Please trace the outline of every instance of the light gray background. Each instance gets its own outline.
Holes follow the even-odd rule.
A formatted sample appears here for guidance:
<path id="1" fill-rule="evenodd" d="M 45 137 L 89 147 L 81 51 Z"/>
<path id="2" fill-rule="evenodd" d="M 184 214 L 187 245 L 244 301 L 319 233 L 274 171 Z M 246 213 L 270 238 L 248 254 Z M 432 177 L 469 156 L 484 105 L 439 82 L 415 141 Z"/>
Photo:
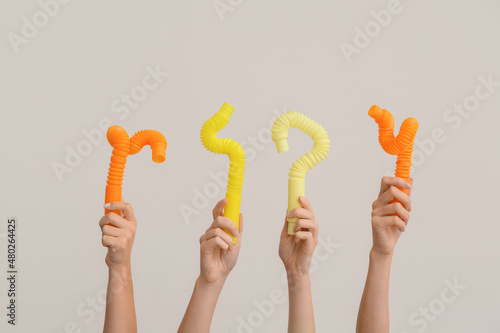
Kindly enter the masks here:
<path id="1" fill-rule="evenodd" d="M 366 113 L 374 103 L 394 113 L 398 129 L 404 118 L 414 116 L 420 121 L 418 140 L 426 140 L 440 127 L 448 137 L 414 167 L 413 215 L 406 233 L 400 238 L 394 258 L 391 282 L 391 332 L 418 332 L 409 322 L 412 313 L 439 301 L 447 279 L 468 286 L 423 332 L 500 332 L 500 250 L 498 221 L 500 88 L 496 89 L 456 130 L 443 118 L 447 109 L 473 95 L 480 75 L 500 81 L 499 2 L 491 0 L 461 1 L 400 0 L 403 9 L 349 64 L 339 48 L 342 42 L 353 44 L 355 26 L 362 28 L 373 19 L 369 12 L 387 8 L 388 1 L 234 1 L 221 20 L 211 1 L 77 1 L 61 6 L 58 14 L 16 53 L 6 37 L 9 32 L 21 33 L 22 17 L 30 18 L 41 9 L 36 1 L 1 1 L 0 6 L 0 86 L 2 160 L 1 167 L 1 233 L 6 233 L 6 218 L 15 215 L 20 221 L 19 237 L 20 295 L 17 328 L 8 327 L 2 310 L 2 332 L 63 332 L 66 324 L 74 321 L 82 332 L 99 332 L 105 315 L 101 307 L 89 312 L 85 303 L 106 287 L 107 273 L 98 222 L 103 213 L 104 190 L 111 149 L 105 140 L 94 146 L 91 153 L 60 182 L 51 168 L 54 161 L 64 163 L 66 146 L 74 148 L 85 139 L 81 131 L 95 129 L 104 117 L 132 132 L 151 127 L 165 134 L 169 144 L 165 164 L 153 164 L 149 148 L 128 160 L 123 194 L 134 206 L 139 224 L 133 252 L 133 274 L 140 332 L 174 332 L 180 321 L 198 273 L 198 239 L 211 222 L 211 208 L 226 192 L 223 188 L 187 223 L 179 211 L 182 204 L 193 206 L 194 191 L 212 182 L 209 173 L 225 171 L 228 159 L 207 152 L 199 141 L 200 126 L 227 101 L 237 108 L 222 135 L 241 141 L 265 132 L 277 112 L 299 110 L 326 127 L 332 141 L 330 156 L 307 175 L 306 190 L 320 224 L 320 236 L 339 245 L 312 273 L 314 303 L 318 332 L 353 332 L 371 245 L 370 209 L 379 189 L 380 176 L 393 173 L 395 159 L 379 148 L 377 126 Z M 246 165 L 242 209 L 246 220 L 241 256 L 221 295 L 212 326 L 213 333 L 237 332 L 238 318 L 258 317 L 254 303 L 268 300 L 273 290 L 287 291 L 281 279 L 284 270 L 276 252 L 287 199 L 287 173 L 292 162 L 312 147 L 310 138 L 295 130 L 290 130 L 290 152 L 280 155 L 269 141 Z M 112 101 L 140 84 L 149 67 L 157 67 L 170 74 L 125 120 L 111 110 Z M 287 321 L 287 303 L 278 305 L 252 332 L 285 332 Z M 1 268 L 5 272 L 5 239 L 0 238 Z M 6 281 L 0 279 L 2 309 L 6 301 Z"/>

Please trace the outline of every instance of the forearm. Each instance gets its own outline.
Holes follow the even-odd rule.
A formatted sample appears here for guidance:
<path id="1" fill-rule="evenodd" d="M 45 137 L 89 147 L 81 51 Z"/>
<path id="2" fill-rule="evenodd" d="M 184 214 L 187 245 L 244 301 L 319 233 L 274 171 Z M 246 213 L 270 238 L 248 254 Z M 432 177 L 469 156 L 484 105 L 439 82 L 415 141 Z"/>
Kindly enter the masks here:
<path id="1" fill-rule="evenodd" d="M 137 327 L 134 301 L 133 286 L 130 266 L 119 269 L 110 269 L 107 293 L 106 311 L 104 327 L 104 333 L 137 333 Z"/>
<path id="2" fill-rule="evenodd" d="M 210 332 L 210 328 L 213 316 L 220 293 L 224 284 L 225 280 L 212 283 L 208 283 L 199 278 L 198 278 L 195 284 L 194 290 L 190 301 L 183 319 L 178 330 L 178 333 L 206 333 Z"/>
<path id="3" fill-rule="evenodd" d="M 357 333 L 388 333 L 390 325 L 389 320 L 389 289 L 390 273 L 392 258 L 392 254 L 377 254 L 372 250 L 370 253 L 370 260 L 366 283 L 360 305 L 357 322 Z"/>
<path id="4" fill-rule="evenodd" d="M 303 276 L 297 276 L 293 274 L 288 274 L 289 304 L 289 318 L 288 333 L 315 333 L 315 327 L 311 288 L 311 281 L 309 275 Z"/>

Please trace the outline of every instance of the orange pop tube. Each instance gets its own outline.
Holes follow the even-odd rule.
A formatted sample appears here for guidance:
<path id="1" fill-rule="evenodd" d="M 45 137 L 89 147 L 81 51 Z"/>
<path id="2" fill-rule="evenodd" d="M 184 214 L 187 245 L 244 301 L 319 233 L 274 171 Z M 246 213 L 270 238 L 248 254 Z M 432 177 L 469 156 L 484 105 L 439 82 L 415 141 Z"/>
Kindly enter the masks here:
<path id="1" fill-rule="evenodd" d="M 224 216 L 230 218 L 236 225 L 239 229 L 239 218 L 242 194 L 242 189 L 244 173 L 245 159 L 245 154 L 240 144 L 232 139 L 224 138 L 222 139 L 217 137 L 215 134 L 227 125 L 230 117 L 234 111 L 234 107 L 227 103 L 223 103 L 221 109 L 213 116 L 204 123 L 201 130 L 200 135 L 201 140 L 206 149 L 214 153 L 228 155 L 230 160 L 229 166 L 228 181 L 226 196 L 228 201 L 224 209 Z M 236 239 L 228 230 L 224 229 L 233 239 L 233 244 L 236 244 Z"/>
<path id="2" fill-rule="evenodd" d="M 166 153 L 167 143 L 165 137 L 159 132 L 155 130 L 141 130 L 133 135 L 130 139 L 130 145 L 129 154 L 132 155 L 136 154 L 141 151 L 144 146 L 147 145 L 151 146 L 152 152 L 152 160 L 157 163 L 161 163 L 165 161 L 166 157 Z"/>
<path id="3" fill-rule="evenodd" d="M 146 145 L 150 145 L 152 149 L 152 158 L 155 163 L 160 163 L 165 161 L 165 151 L 167 147 L 167 143 L 165 137 L 157 131 L 153 130 L 143 130 L 136 133 L 130 139 L 126 131 L 122 127 L 114 125 L 110 127 L 107 132 L 107 137 L 108 141 L 113 148 L 108 174 L 105 197 L 105 203 L 121 201 L 122 197 L 122 188 L 125 165 L 126 164 L 128 155 L 133 155 L 139 152 Z M 120 211 L 111 211 L 119 215 Z M 105 209 L 106 215 L 110 210 Z"/>
<path id="4" fill-rule="evenodd" d="M 402 124 L 397 137 L 394 136 L 394 128 L 395 124 L 394 119 L 391 113 L 384 109 L 382 109 L 376 105 L 373 105 L 369 110 L 368 115 L 373 118 L 379 127 L 379 141 L 381 146 L 388 154 L 397 155 L 396 169 L 395 176 L 403 179 L 408 182 L 410 178 L 413 151 L 414 139 L 419 126 L 418 121 L 413 118 L 407 118 Z M 398 188 L 406 193 L 408 193 L 408 189 Z"/>

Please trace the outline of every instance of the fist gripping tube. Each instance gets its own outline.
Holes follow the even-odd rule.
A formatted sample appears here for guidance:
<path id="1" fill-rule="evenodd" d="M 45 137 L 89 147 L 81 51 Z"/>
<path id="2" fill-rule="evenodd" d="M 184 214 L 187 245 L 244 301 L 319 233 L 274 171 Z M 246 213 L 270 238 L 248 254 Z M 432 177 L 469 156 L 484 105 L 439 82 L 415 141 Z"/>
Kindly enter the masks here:
<path id="1" fill-rule="evenodd" d="M 325 159 L 329 152 L 330 146 L 330 142 L 327 133 L 323 127 L 308 117 L 298 112 L 292 111 L 280 116 L 274 123 L 272 129 L 272 138 L 276 145 L 278 153 L 289 151 L 287 140 L 288 136 L 288 130 L 292 127 L 297 128 L 310 136 L 314 142 L 314 146 L 312 150 L 299 158 L 293 164 L 290 170 L 289 176 L 288 199 L 288 212 L 296 208 L 301 207 L 299 200 L 299 196 L 305 196 L 305 176 L 307 172 L 320 162 Z M 295 235 L 294 229 L 299 218 L 290 218 L 288 221 L 288 234 Z"/>
<path id="2" fill-rule="evenodd" d="M 105 197 L 105 203 L 121 201 L 122 197 L 122 187 L 124 171 L 128 155 L 132 155 L 138 153 L 146 145 L 151 145 L 153 156 L 153 162 L 160 163 L 165 161 L 165 151 L 167 147 L 167 143 L 165 137 L 160 133 L 154 130 L 143 130 L 136 133 L 130 139 L 126 131 L 121 126 L 111 126 L 107 132 L 107 137 L 108 141 L 113 148 L 107 181 Z M 105 212 L 106 214 L 112 211 L 106 209 Z M 113 213 L 120 214 L 118 210 Z"/>
<path id="3" fill-rule="evenodd" d="M 379 127 L 379 141 L 384 151 L 391 155 L 397 155 L 396 169 L 395 176 L 403 179 L 408 182 L 410 178 L 414 140 L 419 125 L 417 120 L 413 118 L 407 118 L 402 124 L 398 135 L 394 138 L 394 128 L 395 124 L 394 119 L 391 113 L 384 109 L 382 109 L 376 105 L 373 105 L 369 110 L 368 115 L 373 118 Z M 408 190 L 400 188 L 403 192 L 408 193 Z"/>
<path id="4" fill-rule="evenodd" d="M 236 225 L 239 229 L 239 218 L 241 202 L 245 162 L 245 154 L 240 144 L 232 139 L 225 138 L 221 139 L 215 134 L 227 125 L 230 117 L 234 111 L 234 107 L 227 103 L 223 103 L 221 109 L 213 116 L 204 123 L 200 132 L 200 136 L 202 143 L 206 149 L 214 153 L 228 155 L 230 160 L 229 166 L 228 182 L 226 196 L 228 201 L 224 209 L 224 216 L 230 218 Z M 228 230 L 224 230 L 233 238 L 233 244 L 236 244 L 236 239 Z"/>

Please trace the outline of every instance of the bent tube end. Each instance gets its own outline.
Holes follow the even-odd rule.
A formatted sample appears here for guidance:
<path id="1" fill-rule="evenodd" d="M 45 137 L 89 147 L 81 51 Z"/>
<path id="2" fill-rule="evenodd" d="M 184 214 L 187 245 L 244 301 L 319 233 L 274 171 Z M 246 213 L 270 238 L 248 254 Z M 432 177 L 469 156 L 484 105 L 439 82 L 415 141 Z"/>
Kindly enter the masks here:
<path id="1" fill-rule="evenodd" d="M 220 111 L 225 110 L 231 114 L 232 114 L 235 109 L 233 106 L 226 102 L 225 101 L 221 107 Z"/>
<path id="2" fill-rule="evenodd" d="M 279 140 L 275 142 L 278 153 L 280 153 L 288 151 L 289 149 L 288 143 L 286 139 L 284 140 Z"/>
<path id="3" fill-rule="evenodd" d="M 109 127 L 107 131 L 106 136 L 107 139 L 109 144 L 113 147 L 115 146 L 115 143 L 120 142 L 127 145 L 128 143 L 129 137 L 127 133 L 122 127 L 117 125 L 112 125 L 114 126 Z"/>
<path id="4" fill-rule="evenodd" d="M 166 159 L 166 148 L 168 147 L 161 142 L 157 142 L 159 143 L 154 143 L 151 145 L 152 153 L 152 160 L 156 163 L 163 163 Z"/>
<path id="5" fill-rule="evenodd" d="M 383 111 L 382 110 L 379 106 L 375 105 L 374 105 L 369 109 L 368 114 L 369 116 L 375 119 L 375 118 L 380 117 Z"/>
<path id="6" fill-rule="evenodd" d="M 416 132 L 418 130 L 419 126 L 419 125 L 418 121 L 414 118 L 410 117 L 410 118 L 405 119 L 402 125 L 402 127 L 409 128 L 414 131 Z"/>

